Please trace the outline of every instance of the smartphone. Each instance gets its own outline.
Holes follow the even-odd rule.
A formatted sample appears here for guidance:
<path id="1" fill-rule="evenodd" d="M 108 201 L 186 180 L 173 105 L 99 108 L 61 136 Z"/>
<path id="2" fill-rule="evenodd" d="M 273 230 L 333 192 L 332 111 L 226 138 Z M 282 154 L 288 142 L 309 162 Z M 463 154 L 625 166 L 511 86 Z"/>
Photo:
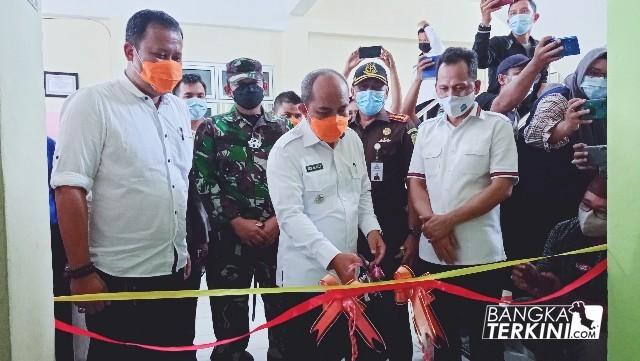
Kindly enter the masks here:
<path id="1" fill-rule="evenodd" d="M 605 120 L 607 117 L 607 101 L 606 97 L 601 99 L 597 99 L 587 100 L 584 104 L 582 108 L 583 110 L 589 109 L 590 113 L 582 117 L 582 119 Z"/>
<path id="2" fill-rule="evenodd" d="M 360 59 L 373 58 L 377 58 L 381 56 L 381 52 L 382 48 L 381 46 L 371 46 L 369 47 L 360 47 L 359 50 L 359 57 Z"/>
<path id="3" fill-rule="evenodd" d="M 588 153 L 587 159 L 588 161 L 588 165 L 595 167 L 599 169 L 606 169 L 607 165 L 607 145 L 599 145 L 595 146 L 587 146 L 583 149 Z"/>
<path id="4" fill-rule="evenodd" d="M 442 55 L 437 55 L 435 56 L 430 56 L 432 57 L 426 56 L 422 57 L 421 60 L 424 59 L 429 59 L 433 61 L 433 65 L 429 66 L 428 68 L 424 69 L 422 75 L 422 79 L 436 78 L 436 74 L 437 64 L 441 56 Z"/>
<path id="5" fill-rule="evenodd" d="M 563 46 L 564 48 L 560 56 L 565 57 L 563 56 L 580 55 L 580 49 L 579 42 L 576 36 L 569 36 L 565 37 L 554 38 L 550 39 L 545 45 L 550 43 L 554 41 L 560 41 L 561 44 L 557 46 Z"/>

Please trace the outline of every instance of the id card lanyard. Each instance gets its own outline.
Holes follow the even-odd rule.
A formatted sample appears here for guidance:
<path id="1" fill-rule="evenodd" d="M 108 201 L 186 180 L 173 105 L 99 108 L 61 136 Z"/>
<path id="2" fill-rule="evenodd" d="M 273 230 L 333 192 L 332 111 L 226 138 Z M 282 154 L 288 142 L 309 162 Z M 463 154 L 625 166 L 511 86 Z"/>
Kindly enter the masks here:
<path id="1" fill-rule="evenodd" d="M 379 159 L 379 151 L 381 147 L 380 143 L 375 143 L 374 147 L 375 153 L 375 161 L 371 162 L 371 170 L 370 175 L 371 173 L 371 179 L 369 179 L 373 182 L 382 182 L 383 180 L 383 164 Z"/>

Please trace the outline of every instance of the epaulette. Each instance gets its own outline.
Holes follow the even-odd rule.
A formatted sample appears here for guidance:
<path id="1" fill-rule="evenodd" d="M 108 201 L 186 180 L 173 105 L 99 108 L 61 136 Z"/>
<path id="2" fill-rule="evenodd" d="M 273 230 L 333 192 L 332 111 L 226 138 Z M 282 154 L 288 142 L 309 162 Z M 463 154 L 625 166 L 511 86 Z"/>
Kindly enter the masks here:
<path id="1" fill-rule="evenodd" d="M 408 115 L 403 114 L 399 114 L 388 112 L 388 116 L 391 121 L 394 121 L 404 123 L 408 122 L 410 119 Z"/>

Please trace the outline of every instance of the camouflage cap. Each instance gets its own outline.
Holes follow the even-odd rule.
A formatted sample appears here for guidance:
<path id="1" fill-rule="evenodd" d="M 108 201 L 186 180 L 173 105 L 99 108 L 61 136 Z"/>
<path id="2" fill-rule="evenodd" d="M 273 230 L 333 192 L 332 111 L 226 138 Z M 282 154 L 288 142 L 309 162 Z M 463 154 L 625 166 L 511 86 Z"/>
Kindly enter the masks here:
<path id="1" fill-rule="evenodd" d="M 375 62 L 369 62 L 362 65 L 356 69 L 353 80 L 353 84 L 354 86 L 367 79 L 373 78 L 381 81 L 388 86 L 387 73 L 383 66 Z"/>
<path id="2" fill-rule="evenodd" d="M 247 58 L 239 58 L 234 60 L 233 60 L 226 65 L 226 69 L 228 82 L 232 82 L 237 81 L 248 78 L 258 80 L 263 80 L 263 76 L 262 65 L 259 61 L 253 59 Z"/>

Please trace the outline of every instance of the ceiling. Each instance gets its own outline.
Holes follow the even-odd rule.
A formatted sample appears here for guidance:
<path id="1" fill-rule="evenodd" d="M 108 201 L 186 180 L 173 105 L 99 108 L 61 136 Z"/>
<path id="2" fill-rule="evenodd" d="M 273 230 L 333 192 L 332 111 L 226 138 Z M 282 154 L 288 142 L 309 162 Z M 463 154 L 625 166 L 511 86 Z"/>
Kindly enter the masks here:
<path id="1" fill-rule="evenodd" d="M 240 27 L 278 31 L 286 28 L 290 15 L 304 15 L 314 4 L 316 0 L 179 0 L 156 0 L 152 1 L 130 0 L 42 0 L 42 12 L 44 16 L 60 16 L 102 18 L 127 18 L 136 11 L 147 8 L 160 9 L 170 14 L 182 23 Z"/>

